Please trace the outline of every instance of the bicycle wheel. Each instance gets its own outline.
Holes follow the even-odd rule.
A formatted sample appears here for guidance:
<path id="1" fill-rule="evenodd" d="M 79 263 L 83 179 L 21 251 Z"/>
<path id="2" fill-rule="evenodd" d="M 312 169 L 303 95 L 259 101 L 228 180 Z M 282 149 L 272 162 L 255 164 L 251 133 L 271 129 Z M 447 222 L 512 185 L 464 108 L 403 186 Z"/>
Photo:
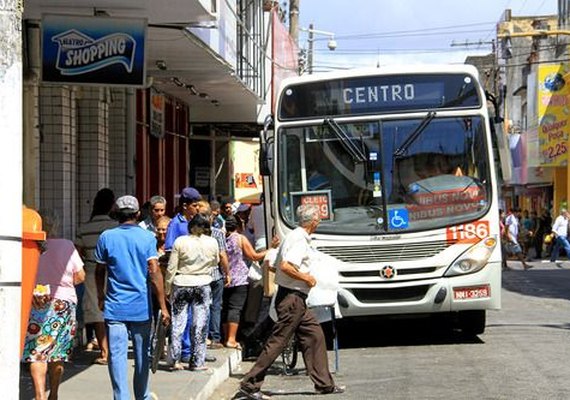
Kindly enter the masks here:
<path id="1" fill-rule="evenodd" d="M 298 346 L 295 334 L 293 335 L 283 350 L 281 354 L 282 358 L 285 368 L 289 370 L 295 368 L 298 358 Z"/>

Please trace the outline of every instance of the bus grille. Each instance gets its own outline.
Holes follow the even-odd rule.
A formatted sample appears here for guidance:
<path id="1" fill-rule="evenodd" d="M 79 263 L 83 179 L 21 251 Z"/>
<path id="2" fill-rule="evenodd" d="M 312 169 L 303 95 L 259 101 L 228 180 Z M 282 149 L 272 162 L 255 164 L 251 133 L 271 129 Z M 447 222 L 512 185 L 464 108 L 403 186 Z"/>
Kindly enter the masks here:
<path id="1" fill-rule="evenodd" d="M 438 254 L 450 246 L 451 243 L 445 240 L 436 241 L 409 243 L 373 245 L 367 246 L 334 246 L 318 247 L 318 250 L 326 254 L 348 263 L 367 263 L 390 262 L 409 260 L 415 260 L 432 257 Z"/>
<path id="2" fill-rule="evenodd" d="M 376 288 L 366 289 L 347 289 L 362 303 L 387 303 L 407 301 L 418 301 L 424 298 L 431 285 L 419 285 L 421 286 L 404 287 L 400 288 L 380 289 Z"/>

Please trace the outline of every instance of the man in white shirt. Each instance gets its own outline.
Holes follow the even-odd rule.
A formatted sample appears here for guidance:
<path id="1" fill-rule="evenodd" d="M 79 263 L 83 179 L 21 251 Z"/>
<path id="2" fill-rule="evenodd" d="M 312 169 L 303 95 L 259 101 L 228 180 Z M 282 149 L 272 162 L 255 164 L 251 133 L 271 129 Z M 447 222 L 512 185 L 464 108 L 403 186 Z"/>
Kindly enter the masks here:
<path id="1" fill-rule="evenodd" d="M 550 260 L 552 262 L 556 262 L 559 254 L 560 248 L 563 247 L 567 255 L 570 259 L 570 244 L 567 237 L 568 233 L 569 213 L 564 207 L 560 211 L 560 215 L 556 218 L 554 223 L 552 227 L 552 232 L 555 237 L 555 242 L 551 253 Z M 561 267 L 561 263 L 557 263 L 558 266 Z"/>
<path id="2" fill-rule="evenodd" d="M 317 394 L 340 394 L 345 391 L 345 387 L 336 385 L 329 370 L 327 356 L 325 338 L 321 327 L 311 310 L 307 308 L 306 299 L 310 289 L 316 285 L 316 280 L 309 272 L 311 234 L 315 231 L 320 221 L 320 212 L 318 207 L 314 205 L 303 205 L 298 207 L 297 212 L 299 226 L 287 235 L 280 248 L 276 263 L 277 267 L 276 280 L 279 286 L 276 296 L 275 303 L 278 319 L 255 364 L 242 380 L 239 392 L 250 399 L 267 399 L 271 398 L 260 391 L 267 371 L 282 351 L 293 335 L 297 335 L 309 377 L 313 382 Z"/>
<path id="3" fill-rule="evenodd" d="M 508 242 L 507 246 L 507 250 L 519 260 L 522 264 L 525 270 L 532 268 L 532 266 L 525 261 L 521 246 L 518 242 L 519 226 L 519 221 L 516 215 L 517 209 L 510 209 L 505 219 L 505 225 L 507 238 Z"/>

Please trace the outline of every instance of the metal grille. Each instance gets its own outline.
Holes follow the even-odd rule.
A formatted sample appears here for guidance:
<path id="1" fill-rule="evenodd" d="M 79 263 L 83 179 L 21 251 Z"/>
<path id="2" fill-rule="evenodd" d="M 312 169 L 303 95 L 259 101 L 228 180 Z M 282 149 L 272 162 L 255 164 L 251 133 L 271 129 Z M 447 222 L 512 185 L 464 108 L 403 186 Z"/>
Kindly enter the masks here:
<path id="1" fill-rule="evenodd" d="M 361 303 L 388 303 L 402 301 L 418 301 L 423 299 L 431 286 L 429 285 L 422 285 L 420 286 L 406 287 L 402 288 L 380 289 L 348 289 Z"/>
<path id="2" fill-rule="evenodd" d="M 319 251 L 334 257 L 344 262 L 351 263 L 363 263 L 392 262 L 428 258 L 438 254 L 450 246 L 451 243 L 445 240 L 435 241 L 410 243 L 388 244 L 389 243 L 366 246 L 342 246 L 318 247 Z"/>

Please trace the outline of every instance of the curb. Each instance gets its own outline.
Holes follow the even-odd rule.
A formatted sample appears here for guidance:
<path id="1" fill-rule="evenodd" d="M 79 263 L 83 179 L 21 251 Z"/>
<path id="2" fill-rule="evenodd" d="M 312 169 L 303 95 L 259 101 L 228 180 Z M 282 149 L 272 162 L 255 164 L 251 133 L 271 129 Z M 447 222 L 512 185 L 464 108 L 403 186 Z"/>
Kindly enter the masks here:
<path id="1" fill-rule="evenodd" d="M 214 372 L 210 375 L 204 376 L 206 378 L 201 386 L 201 389 L 196 393 L 189 396 L 186 400 L 208 400 L 210 397 L 221 384 L 227 380 L 234 371 L 238 370 L 242 359 L 242 355 L 241 351 L 234 350 L 225 360 L 224 362 L 212 368 Z M 197 385 L 191 385 L 195 387 Z"/>

